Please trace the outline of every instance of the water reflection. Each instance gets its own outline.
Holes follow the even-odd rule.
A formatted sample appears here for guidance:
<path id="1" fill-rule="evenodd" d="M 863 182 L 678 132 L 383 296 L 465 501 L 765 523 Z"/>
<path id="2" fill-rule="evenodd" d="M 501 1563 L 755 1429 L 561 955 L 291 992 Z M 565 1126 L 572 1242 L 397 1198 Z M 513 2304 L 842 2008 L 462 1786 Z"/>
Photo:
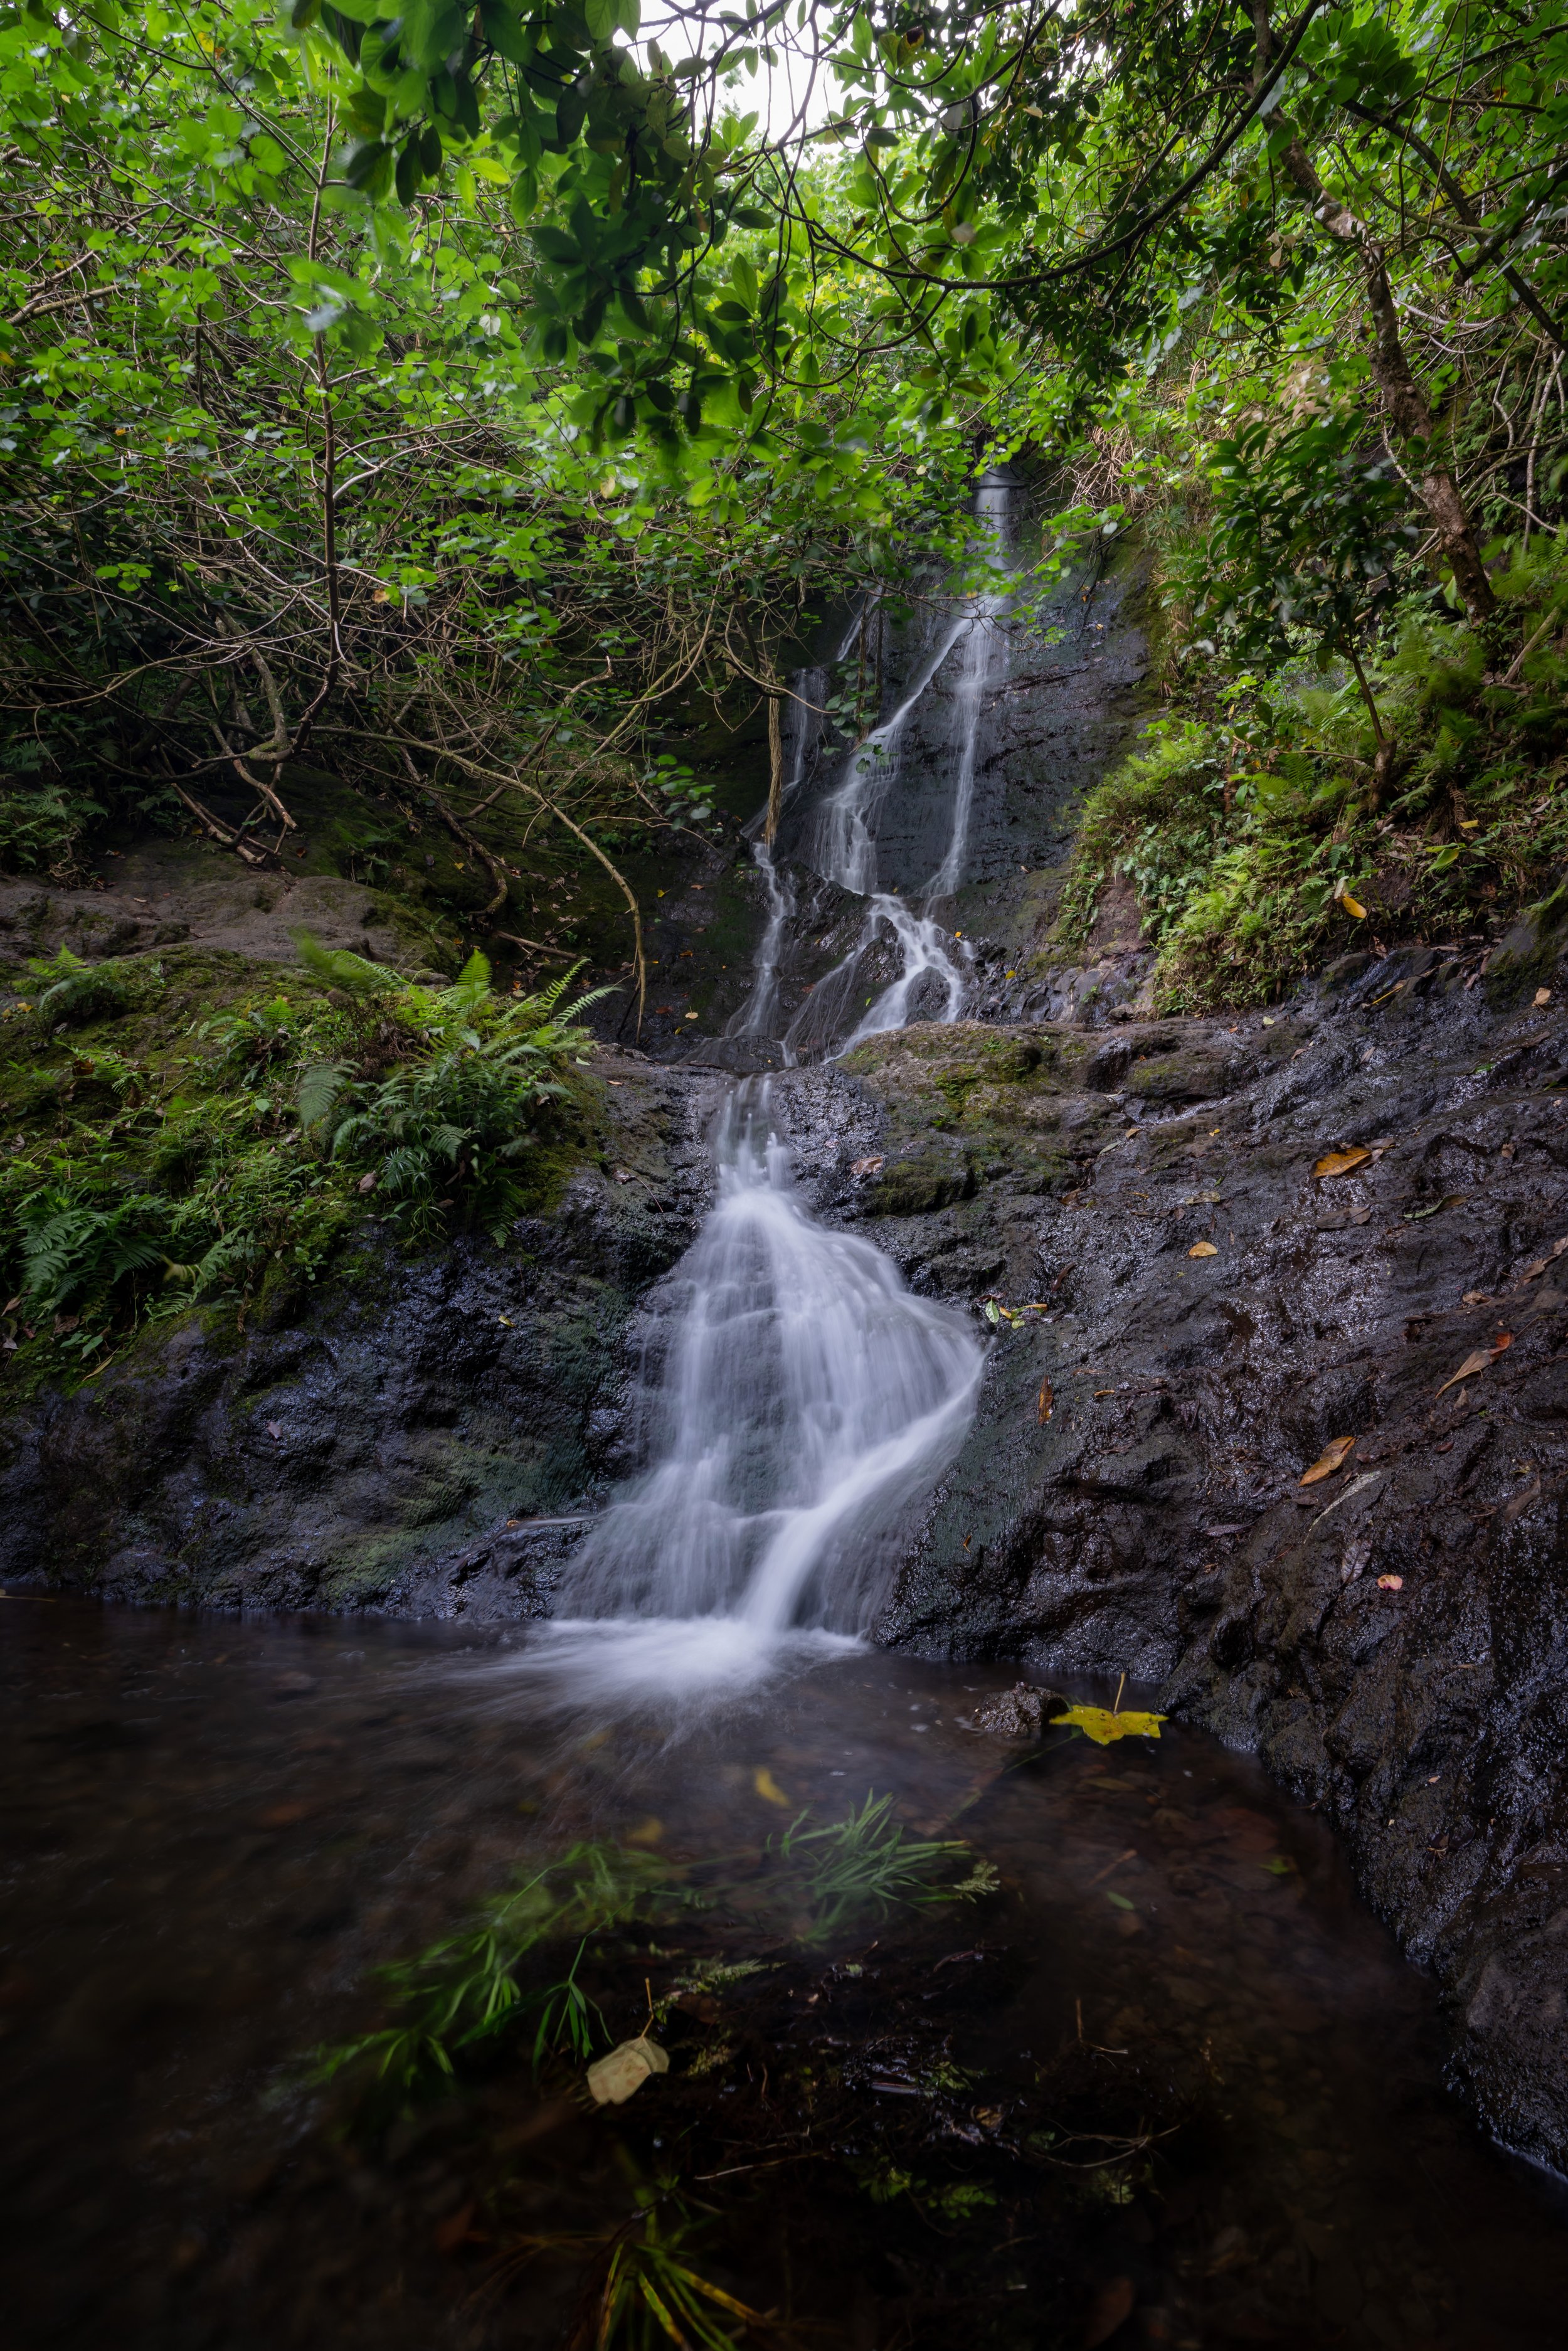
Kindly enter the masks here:
<path id="1" fill-rule="evenodd" d="M 1556 2191 L 1474 2139 L 1441 2089 L 1442 2030 L 1427 1989 L 1357 1906 L 1323 1824 L 1281 1803 L 1249 1764 L 1176 1729 L 1155 1748 L 1060 1746 L 1031 1759 L 964 1727 L 1004 1677 L 842 1648 L 711 1708 L 614 1698 L 563 1713 L 530 1649 L 402 1628 L 196 1621 L 12 1598 L 4 1605 L 5 2216 L 11 2338 L 26 2345 L 412 2346 L 558 2343 L 570 2321 L 584 2261 L 517 2247 L 589 2241 L 629 2208 L 628 2165 L 703 2171 L 701 2256 L 737 2295 L 832 2347 L 1082 2343 L 1336 2346 L 1376 2351 L 1522 2351 L 1560 2341 L 1568 2264 Z M 289 2068 L 300 2050 L 374 2020 L 368 1970 L 446 1933 L 471 1906 L 576 1836 L 613 1836 L 672 1856 L 754 1852 L 802 1806 L 832 1819 L 874 1786 L 914 1832 L 961 1834 L 1003 1874 L 1003 1896 L 926 1928 L 870 1923 L 841 1949 L 776 1949 L 744 1982 L 705 1991 L 694 1958 L 750 1930 L 713 1917 L 625 1955 L 601 1982 L 617 2035 L 667 1997 L 674 2072 L 612 2119 L 516 2056 L 374 2144 L 331 2137 Z M 1150 2145 L 1124 2159 L 1141 2115 Z"/>

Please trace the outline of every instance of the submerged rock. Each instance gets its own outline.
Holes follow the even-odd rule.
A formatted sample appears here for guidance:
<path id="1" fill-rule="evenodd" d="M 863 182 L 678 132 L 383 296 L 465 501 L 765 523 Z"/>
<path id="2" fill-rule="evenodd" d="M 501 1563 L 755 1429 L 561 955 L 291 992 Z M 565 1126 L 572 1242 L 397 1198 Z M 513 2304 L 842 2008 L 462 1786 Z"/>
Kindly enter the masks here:
<path id="1" fill-rule="evenodd" d="M 1019 1681 L 1012 1690 L 998 1694 L 974 1714 L 973 1728 L 995 1736 L 1018 1740 L 1038 1740 L 1051 1708 L 1061 1702 L 1051 1691 Z"/>

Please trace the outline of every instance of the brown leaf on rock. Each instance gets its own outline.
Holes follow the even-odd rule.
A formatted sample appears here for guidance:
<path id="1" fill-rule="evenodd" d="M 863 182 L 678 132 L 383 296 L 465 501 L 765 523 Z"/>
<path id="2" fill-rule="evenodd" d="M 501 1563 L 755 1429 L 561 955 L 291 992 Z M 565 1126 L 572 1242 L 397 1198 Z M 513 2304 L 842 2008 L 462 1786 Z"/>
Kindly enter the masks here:
<path id="1" fill-rule="evenodd" d="M 1218 1253 L 1216 1245 L 1207 1241 L 1200 1241 L 1190 1248 L 1187 1252 L 1189 1258 L 1203 1259 L 1215 1256 Z"/>
<path id="2" fill-rule="evenodd" d="M 1342 1466 L 1356 1441 L 1354 1436 L 1335 1437 L 1325 1447 L 1320 1456 L 1301 1477 L 1299 1482 L 1303 1486 L 1312 1484 L 1335 1473 Z"/>
<path id="3" fill-rule="evenodd" d="M 1404 1588 L 1404 1578 L 1396 1574 L 1385 1574 L 1376 1579 L 1378 1589 L 1398 1592 Z"/>
<path id="4" fill-rule="evenodd" d="M 870 1155 L 857 1160 L 852 1164 L 851 1173 L 859 1178 L 873 1176 L 880 1173 L 884 1164 L 883 1155 Z"/>
<path id="5" fill-rule="evenodd" d="M 1444 1382 L 1436 1394 L 1438 1398 L 1449 1388 L 1489 1368 L 1493 1359 L 1492 1353 L 1489 1348 L 1471 1351 L 1456 1373 Z"/>
<path id="6" fill-rule="evenodd" d="M 1533 1475 L 1522 1489 L 1512 1497 L 1503 1507 L 1500 1514 L 1504 1524 L 1511 1524 L 1533 1503 L 1541 1498 L 1543 1489 L 1540 1475 Z"/>
<path id="7" fill-rule="evenodd" d="M 1330 1152 L 1314 1164 L 1312 1173 L 1315 1178 L 1333 1177 L 1347 1173 L 1369 1160 L 1373 1155 L 1368 1148 L 1357 1146 L 1344 1150 Z"/>
<path id="8" fill-rule="evenodd" d="M 1040 1425 L 1044 1425 L 1051 1418 L 1054 1406 L 1053 1392 L 1051 1384 L 1048 1380 L 1041 1383 L 1037 1402 L 1037 1418 Z"/>
<path id="9" fill-rule="evenodd" d="M 1470 1290 L 1462 1294 L 1462 1303 L 1470 1306 L 1491 1302 L 1490 1294 L 1480 1290 Z M 1544 1270 L 1543 1266 L 1535 1270 Z M 1532 1276 L 1527 1275 L 1524 1279 L 1529 1279 Z"/>

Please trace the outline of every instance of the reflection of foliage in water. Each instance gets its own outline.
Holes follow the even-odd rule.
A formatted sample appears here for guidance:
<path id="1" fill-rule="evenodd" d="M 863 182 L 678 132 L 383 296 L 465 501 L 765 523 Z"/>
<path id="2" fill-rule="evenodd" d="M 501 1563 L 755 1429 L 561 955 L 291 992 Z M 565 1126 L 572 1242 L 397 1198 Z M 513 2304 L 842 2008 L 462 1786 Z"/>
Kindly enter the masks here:
<path id="1" fill-rule="evenodd" d="M 593 2048 L 596 2008 L 577 1980 L 584 1951 L 598 1938 L 637 1922 L 653 1926 L 685 1911 L 722 1909 L 807 1947 L 825 1943 L 856 1919 L 975 1898 L 996 1888 L 997 1874 L 961 1841 L 913 1838 L 891 1815 L 893 1799 L 868 1793 L 862 1806 L 839 1822 L 809 1828 L 806 1811 L 759 1854 L 688 1865 L 608 1843 L 578 1843 L 486 1909 L 465 1928 L 378 1971 L 397 2019 L 372 2033 L 317 2052 L 318 2076 L 326 2082 L 353 2067 L 368 2066 L 378 2083 L 403 2095 L 453 2074 L 455 2053 L 531 2020 L 535 2069 L 549 2052 L 584 2060 Z M 526 1963 L 547 1946 L 577 1946 L 566 1973 L 548 1982 L 524 1982 Z"/>

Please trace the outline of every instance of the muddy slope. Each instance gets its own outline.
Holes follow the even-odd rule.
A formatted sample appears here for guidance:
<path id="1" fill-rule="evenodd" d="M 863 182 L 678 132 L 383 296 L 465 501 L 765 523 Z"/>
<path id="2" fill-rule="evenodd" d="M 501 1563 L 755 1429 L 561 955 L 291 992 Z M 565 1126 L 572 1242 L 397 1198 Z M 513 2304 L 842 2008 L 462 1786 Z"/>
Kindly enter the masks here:
<path id="1" fill-rule="evenodd" d="M 925 1292 L 1043 1309 L 998 1322 L 977 1420 L 886 1612 L 882 1636 L 933 1656 L 1025 1658 L 1041 1677 L 1126 1671 L 1139 1692 L 1261 1755 L 1275 1776 L 1340 1825 L 1370 1900 L 1454 1996 L 1459 2067 L 1487 2123 L 1506 2143 L 1568 2167 L 1568 940 L 1518 933 L 1488 970 L 1428 948 L 1348 963 L 1277 1016 L 1082 1028 L 926 1029 L 880 1040 L 840 1072 L 802 1072 L 781 1082 L 828 1212 L 861 1225 Z M 1309 1465 L 1351 1437 L 1341 1467 L 1303 1485 Z M 1344 1173 L 1313 1176 L 1325 1154 L 1360 1151 Z"/>

